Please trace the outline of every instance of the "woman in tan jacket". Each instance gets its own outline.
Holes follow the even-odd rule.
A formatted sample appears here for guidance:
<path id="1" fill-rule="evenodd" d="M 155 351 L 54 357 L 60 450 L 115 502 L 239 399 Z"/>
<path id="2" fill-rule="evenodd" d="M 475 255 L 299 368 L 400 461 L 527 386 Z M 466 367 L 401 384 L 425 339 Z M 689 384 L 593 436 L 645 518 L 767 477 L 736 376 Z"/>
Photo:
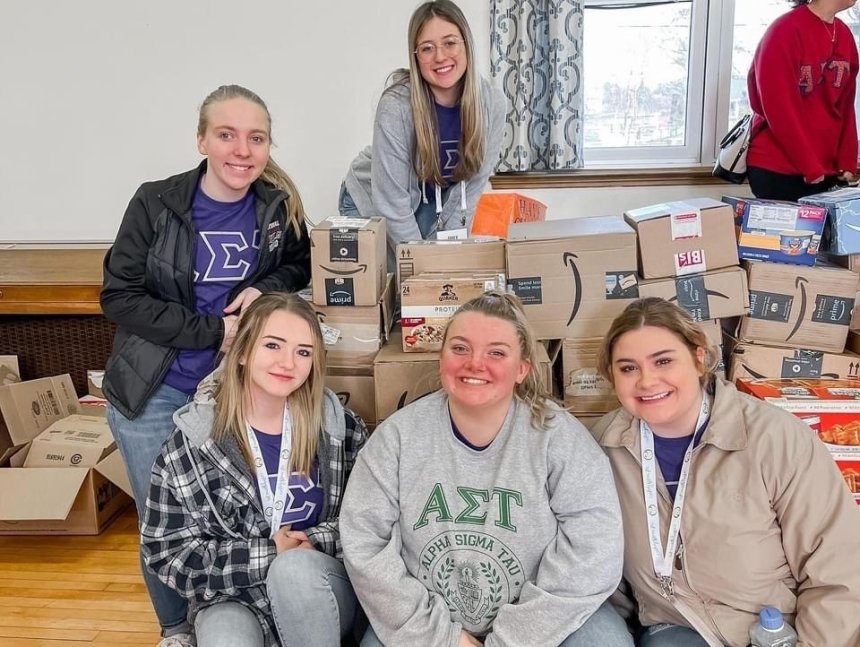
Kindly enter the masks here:
<path id="1" fill-rule="evenodd" d="M 632 603 L 645 630 L 639 644 L 646 647 L 748 646 L 750 627 L 762 607 L 777 606 L 796 629 L 803 647 L 852 647 L 860 645 L 860 514 L 825 447 L 801 420 L 760 400 L 738 393 L 732 385 L 713 376 L 717 355 L 702 329 L 681 308 L 655 297 L 633 302 L 611 325 L 598 358 L 601 373 L 613 384 L 622 407 L 602 419 L 593 432 L 611 461 L 622 509 L 625 537 L 624 581 L 616 599 Z"/>

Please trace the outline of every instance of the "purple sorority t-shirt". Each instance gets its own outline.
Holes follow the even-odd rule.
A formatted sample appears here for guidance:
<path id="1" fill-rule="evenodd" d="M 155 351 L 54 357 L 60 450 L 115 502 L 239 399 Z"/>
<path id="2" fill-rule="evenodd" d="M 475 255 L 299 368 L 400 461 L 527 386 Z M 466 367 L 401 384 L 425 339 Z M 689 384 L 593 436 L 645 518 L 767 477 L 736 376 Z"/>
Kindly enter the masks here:
<path id="1" fill-rule="evenodd" d="M 251 189 L 242 200 L 234 202 L 219 202 L 207 196 L 198 185 L 192 204 L 192 222 L 196 232 L 194 274 L 195 309 L 198 314 L 224 316 L 223 309 L 233 288 L 252 274 L 257 265 L 259 248 L 259 235 L 256 222 L 256 197 Z M 214 369 L 218 348 L 181 349 L 164 378 L 164 383 L 190 395 L 194 393 L 199 382 Z"/>

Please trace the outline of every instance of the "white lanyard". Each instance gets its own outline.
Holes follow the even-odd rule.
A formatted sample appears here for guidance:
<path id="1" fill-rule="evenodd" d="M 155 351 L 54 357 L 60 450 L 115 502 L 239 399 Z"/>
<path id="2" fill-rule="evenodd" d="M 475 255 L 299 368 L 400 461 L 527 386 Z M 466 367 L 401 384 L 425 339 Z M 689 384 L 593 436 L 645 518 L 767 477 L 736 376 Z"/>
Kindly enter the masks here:
<path id="1" fill-rule="evenodd" d="M 288 493 L 290 470 L 289 466 L 291 451 L 292 430 L 289 406 L 285 404 L 284 411 L 280 453 L 274 494 L 272 491 L 268 474 L 259 444 L 252 428 L 246 424 L 246 432 L 251 453 L 254 463 L 257 482 L 265 517 L 270 526 L 270 538 L 274 536 L 280 526 Z"/>
<path id="2" fill-rule="evenodd" d="M 674 500 L 671 520 L 668 531 L 666 550 L 662 550 L 660 530 L 658 498 L 656 483 L 656 461 L 653 434 L 649 426 L 644 420 L 640 420 L 642 475 L 644 494 L 646 506 L 646 517 L 652 561 L 656 577 L 660 582 L 662 594 L 666 597 L 674 596 L 672 581 L 673 561 L 679 544 L 681 522 L 693 447 L 695 443 L 695 438 L 709 417 L 710 405 L 707 394 L 702 392 L 702 402 L 693 437 L 685 453 Z"/>

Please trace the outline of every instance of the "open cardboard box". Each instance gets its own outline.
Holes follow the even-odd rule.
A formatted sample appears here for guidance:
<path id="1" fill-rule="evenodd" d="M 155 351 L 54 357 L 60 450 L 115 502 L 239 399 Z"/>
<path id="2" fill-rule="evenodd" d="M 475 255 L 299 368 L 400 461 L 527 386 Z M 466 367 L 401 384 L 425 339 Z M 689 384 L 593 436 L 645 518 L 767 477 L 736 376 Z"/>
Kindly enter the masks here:
<path id="1" fill-rule="evenodd" d="M 33 447 L 31 441 L 69 414 L 77 414 L 80 410 L 70 377 L 63 375 L 0 387 L 0 405 L 7 423 L 8 448 L 0 462 L 0 535 L 62 534 L 73 535 L 94 535 L 100 532 L 131 503 L 131 488 L 122 459 L 111 442 L 100 450 L 92 467 L 23 467 Z"/>

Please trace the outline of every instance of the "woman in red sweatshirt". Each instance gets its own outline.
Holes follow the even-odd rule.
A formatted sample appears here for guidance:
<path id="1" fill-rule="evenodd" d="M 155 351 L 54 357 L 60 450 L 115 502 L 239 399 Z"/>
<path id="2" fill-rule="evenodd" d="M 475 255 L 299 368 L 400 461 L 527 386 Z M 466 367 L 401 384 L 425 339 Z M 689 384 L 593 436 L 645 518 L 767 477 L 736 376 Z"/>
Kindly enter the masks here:
<path id="1" fill-rule="evenodd" d="M 790 0 L 795 7 L 772 23 L 759 44 L 748 77 L 748 94 L 754 117 L 748 160 L 748 179 L 753 193 L 760 198 L 795 201 L 804 196 L 828 190 L 838 182 L 852 180 L 857 167 L 858 144 L 854 105 L 858 60 L 857 46 L 849 27 L 835 15 L 853 6 L 857 0 Z"/>

